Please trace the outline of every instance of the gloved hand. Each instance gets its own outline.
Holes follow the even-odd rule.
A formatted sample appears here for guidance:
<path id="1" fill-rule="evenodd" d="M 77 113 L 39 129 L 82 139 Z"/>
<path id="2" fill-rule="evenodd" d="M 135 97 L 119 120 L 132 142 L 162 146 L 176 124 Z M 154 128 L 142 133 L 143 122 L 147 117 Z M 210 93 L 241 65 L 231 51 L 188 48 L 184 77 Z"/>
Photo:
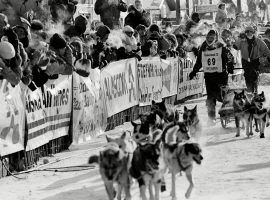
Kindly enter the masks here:
<path id="1" fill-rule="evenodd" d="M 192 80 L 196 75 L 196 74 L 193 70 L 189 75 L 190 80 Z"/>

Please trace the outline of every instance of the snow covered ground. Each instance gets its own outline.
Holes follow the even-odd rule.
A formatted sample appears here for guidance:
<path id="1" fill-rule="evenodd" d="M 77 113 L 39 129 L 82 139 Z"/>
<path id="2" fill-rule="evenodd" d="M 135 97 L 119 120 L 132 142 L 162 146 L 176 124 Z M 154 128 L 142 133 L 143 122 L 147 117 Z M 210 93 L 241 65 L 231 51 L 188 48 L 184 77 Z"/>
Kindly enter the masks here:
<path id="1" fill-rule="evenodd" d="M 270 128 L 267 128 L 265 133 L 266 139 L 260 139 L 258 133 L 248 140 L 242 130 L 240 138 L 235 138 L 235 134 L 234 123 L 229 124 L 230 128 L 226 129 L 221 128 L 219 120 L 215 127 L 208 127 L 204 124 L 203 136 L 199 142 L 202 146 L 204 159 L 201 166 L 195 165 L 193 172 L 194 176 L 195 187 L 189 199 L 194 200 L 270 200 Z M 107 198 L 104 187 L 99 175 L 98 169 L 75 172 L 35 172 L 28 174 L 23 174 L 19 176 L 26 178 L 21 180 L 10 177 L 0 179 L 0 200 L 106 200 Z M 46 167 L 61 167 L 86 164 L 89 156 L 98 152 L 98 147 L 102 146 L 105 142 L 104 136 L 85 144 L 71 147 L 69 151 L 57 154 L 54 157 L 48 158 L 51 163 L 57 160 L 62 160 Z M 207 117 L 205 103 L 205 99 L 202 98 L 186 104 L 190 108 L 197 104 L 201 120 L 205 123 Z M 177 193 L 178 199 L 185 199 L 184 195 L 189 183 L 184 176 L 177 178 Z M 108 133 L 111 135 L 119 134 L 121 129 L 131 129 L 131 125 L 127 123 Z M 133 200 L 139 200 L 139 193 L 137 184 L 133 184 L 132 193 Z M 168 191 L 161 194 L 161 200 L 167 200 L 171 199 Z M 269 96 L 270 89 L 265 86 L 262 88 Z M 166 176 L 168 187 L 170 189 L 170 177 Z M 181 104 L 180 109 L 184 109 Z"/>

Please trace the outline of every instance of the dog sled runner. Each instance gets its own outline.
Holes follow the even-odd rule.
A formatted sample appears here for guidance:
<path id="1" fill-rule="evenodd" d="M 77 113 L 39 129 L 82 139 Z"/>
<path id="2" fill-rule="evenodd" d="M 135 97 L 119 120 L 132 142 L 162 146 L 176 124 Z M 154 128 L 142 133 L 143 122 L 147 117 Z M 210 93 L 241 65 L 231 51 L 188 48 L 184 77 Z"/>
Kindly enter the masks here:
<path id="1" fill-rule="evenodd" d="M 221 87 L 221 91 L 222 105 L 218 113 L 219 113 L 220 117 L 220 121 L 223 128 L 227 128 L 227 126 L 232 120 L 233 122 L 235 118 L 233 104 L 234 92 L 241 92 L 243 89 L 246 90 L 245 79 L 244 81 L 243 73 L 237 73 L 239 74 L 234 74 L 230 76 L 229 77 L 228 84 L 227 86 L 223 86 Z"/>

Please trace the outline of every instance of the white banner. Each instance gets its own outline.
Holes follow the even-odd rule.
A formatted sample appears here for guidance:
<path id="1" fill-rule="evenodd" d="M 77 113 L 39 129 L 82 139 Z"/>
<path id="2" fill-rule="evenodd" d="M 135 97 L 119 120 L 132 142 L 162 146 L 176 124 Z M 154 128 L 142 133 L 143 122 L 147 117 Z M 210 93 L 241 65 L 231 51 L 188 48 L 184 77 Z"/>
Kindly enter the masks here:
<path id="1" fill-rule="evenodd" d="M 4 156 L 10 154 L 23 150 L 24 150 L 24 141 L 25 117 L 24 104 L 22 100 L 23 96 L 22 91 L 20 85 L 13 87 L 5 80 L 0 80 L 0 103 L 1 107 L 0 112 L 0 156 Z"/>
<path id="2" fill-rule="evenodd" d="M 162 76 L 161 59 L 158 57 L 149 58 L 147 57 L 148 58 L 143 58 L 138 64 L 138 72 L 139 92 L 138 94 L 139 98 L 139 104 L 140 106 L 144 106 L 151 105 L 152 100 L 156 101 L 157 102 L 161 102 L 162 100 Z"/>
<path id="3" fill-rule="evenodd" d="M 73 143 L 78 144 L 89 140 L 100 135 L 104 131 L 106 127 L 107 120 L 106 109 L 106 105 L 104 99 L 101 95 L 102 94 L 100 86 L 100 69 L 90 69 L 90 77 L 83 77 L 74 72 L 73 75 Z"/>
<path id="4" fill-rule="evenodd" d="M 177 94 L 178 76 L 179 62 L 178 58 L 167 58 L 167 60 L 162 60 L 161 64 L 162 68 L 162 98 L 163 98 L 175 95 Z"/>
<path id="5" fill-rule="evenodd" d="M 178 85 L 178 89 L 177 100 L 181 100 L 189 96 L 202 93 L 203 91 L 204 76 L 203 73 L 199 72 L 193 80 L 189 80 L 189 74 L 192 70 L 195 63 L 196 62 L 188 58 L 186 59 L 180 59 L 179 61 L 180 65 L 179 66 Z"/>
<path id="6" fill-rule="evenodd" d="M 138 95 L 137 73 L 136 75 L 137 69 L 137 63 L 135 58 L 132 59 L 122 60 L 115 62 L 109 63 L 107 67 L 103 68 L 101 72 L 101 84 L 102 90 L 104 94 L 107 109 L 108 113 L 108 117 L 111 117 L 113 115 L 132 107 L 138 104 L 138 100 L 137 93 Z"/>
<path id="7" fill-rule="evenodd" d="M 49 142 L 49 141 L 63 136 L 68 135 L 69 128 L 71 121 L 71 113 L 72 99 L 71 101 L 72 90 L 71 86 L 72 82 L 72 76 L 63 76 L 59 75 L 59 78 L 55 80 L 49 80 L 44 86 L 44 91 L 39 88 L 34 91 L 26 90 L 26 112 L 28 132 L 28 140 L 26 150 L 27 151 L 34 149 Z"/>

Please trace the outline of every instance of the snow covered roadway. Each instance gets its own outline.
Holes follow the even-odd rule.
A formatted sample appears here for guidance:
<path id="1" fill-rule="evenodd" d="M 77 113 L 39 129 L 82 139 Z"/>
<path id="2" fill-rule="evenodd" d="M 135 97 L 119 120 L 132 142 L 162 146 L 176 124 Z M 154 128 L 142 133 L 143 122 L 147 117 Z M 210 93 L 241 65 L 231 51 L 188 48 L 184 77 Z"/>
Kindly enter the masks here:
<path id="1" fill-rule="evenodd" d="M 194 200 L 270 200 L 270 128 L 266 128 L 265 139 L 260 139 L 258 134 L 248 139 L 243 130 L 239 138 L 235 138 L 234 122 L 230 123 L 228 129 L 222 129 L 219 120 L 215 127 L 208 127 L 204 123 L 203 135 L 200 141 L 202 146 L 204 159 L 201 166 L 195 165 L 193 172 L 195 187 L 189 199 Z M 7 200 L 107 200 L 106 193 L 97 168 L 85 171 L 67 172 L 35 172 L 18 176 L 26 179 L 18 180 L 12 177 L 0 179 L 0 199 Z M 89 156 L 98 152 L 97 147 L 102 146 L 105 142 L 104 136 L 94 140 L 87 144 L 76 146 L 72 146 L 70 151 L 58 154 L 48 159 L 51 162 L 65 158 L 70 158 L 47 166 L 50 167 L 61 167 L 86 164 Z M 189 183 L 184 176 L 177 176 L 177 196 L 179 200 L 185 199 L 184 195 Z M 192 107 L 197 103 L 201 121 L 205 122 L 207 118 L 205 104 L 205 99 L 200 99 L 185 105 Z M 166 179 L 168 191 L 161 194 L 161 200 L 170 200 L 170 176 L 167 174 Z M 132 200 L 139 200 L 139 193 L 137 183 L 132 186 Z M 111 135 L 119 134 L 121 129 L 131 129 L 131 125 L 128 123 L 110 132 Z M 264 87 L 262 88 L 268 96 L 270 89 Z M 183 109 L 182 104 L 178 109 Z"/>

